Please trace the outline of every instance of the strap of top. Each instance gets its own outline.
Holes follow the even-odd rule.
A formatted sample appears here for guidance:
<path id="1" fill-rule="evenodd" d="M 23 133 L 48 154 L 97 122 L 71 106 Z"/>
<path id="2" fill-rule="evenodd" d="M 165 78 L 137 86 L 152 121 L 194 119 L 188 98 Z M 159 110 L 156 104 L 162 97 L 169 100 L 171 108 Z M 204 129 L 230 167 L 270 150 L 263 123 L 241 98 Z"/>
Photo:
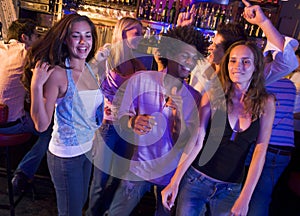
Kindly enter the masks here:
<path id="1" fill-rule="evenodd" d="M 100 85 L 98 80 L 91 67 L 87 62 L 85 62 L 85 66 L 89 69 L 88 70 L 96 82 L 99 89 L 100 89 Z M 65 63 L 66 67 L 70 68 L 70 59 L 68 58 L 67 57 Z M 67 70 L 67 74 L 69 77 L 70 73 L 70 71 L 68 68 Z M 71 78 L 70 76 L 69 78 Z"/>

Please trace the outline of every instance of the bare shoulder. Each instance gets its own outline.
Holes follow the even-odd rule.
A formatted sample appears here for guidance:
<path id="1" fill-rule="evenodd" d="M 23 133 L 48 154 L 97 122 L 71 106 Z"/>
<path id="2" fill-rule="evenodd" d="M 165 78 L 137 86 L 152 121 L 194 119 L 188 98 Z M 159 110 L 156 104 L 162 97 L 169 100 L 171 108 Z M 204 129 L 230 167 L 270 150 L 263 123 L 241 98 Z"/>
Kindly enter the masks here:
<path id="1" fill-rule="evenodd" d="M 48 87 L 48 88 L 52 89 L 54 88 L 58 89 L 58 96 L 61 97 L 66 91 L 68 83 L 66 71 L 67 70 L 59 66 L 55 66 L 53 71 L 48 80 L 46 84 Z"/>
<path id="2" fill-rule="evenodd" d="M 59 66 L 55 66 L 53 71 L 49 78 L 49 81 L 52 80 L 56 82 L 58 84 L 62 82 L 67 81 L 66 69 L 63 68 Z"/>

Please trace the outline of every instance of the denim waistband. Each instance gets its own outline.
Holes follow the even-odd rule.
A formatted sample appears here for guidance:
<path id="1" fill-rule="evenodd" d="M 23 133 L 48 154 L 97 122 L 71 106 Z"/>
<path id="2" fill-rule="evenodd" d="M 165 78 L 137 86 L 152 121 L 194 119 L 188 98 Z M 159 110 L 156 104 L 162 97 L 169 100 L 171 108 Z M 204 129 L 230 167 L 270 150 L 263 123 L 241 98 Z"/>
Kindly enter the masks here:
<path id="1" fill-rule="evenodd" d="M 220 180 L 216 179 L 205 174 L 198 170 L 192 166 L 189 168 L 193 169 L 191 170 L 199 174 L 199 178 L 201 176 L 203 178 L 209 179 L 209 180 L 214 182 L 217 183 L 231 184 L 235 184 L 239 185 L 239 183 L 233 182 L 227 182 Z"/>

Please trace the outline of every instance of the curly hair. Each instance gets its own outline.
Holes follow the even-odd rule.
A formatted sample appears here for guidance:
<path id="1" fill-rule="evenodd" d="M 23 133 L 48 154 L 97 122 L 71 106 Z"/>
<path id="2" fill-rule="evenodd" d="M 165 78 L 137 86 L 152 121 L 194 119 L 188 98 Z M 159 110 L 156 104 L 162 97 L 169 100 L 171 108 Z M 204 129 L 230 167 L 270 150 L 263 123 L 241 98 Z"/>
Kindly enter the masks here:
<path id="1" fill-rule="evenodd" d="M 259 118 L 263 113 L 263 108 L 267 98 L 269 95 L 265 88 L 264 66 L 263 55 L 261 50 L 255 43 L 248 41 L 238 41 L 230 46 L 226 52 L 222 60 L 221 65 L 221 70 L 219 76 L 224 91 L 229 112 L 231 112 L 233 108 L 233 104 L 232 100 L 235 94 L 234 92 L 233 83 L 229 78 L 229 74 L 228 65 L 231 51 L 237 46 L 242 45 L 246 46 L 252 51 L 254 58 L 254 65 L 255 67 L 249 87 L 243 99 L 245 113 L 251 114 L 253 120 Z"/>
<path id="2" fill-rule="evenodd" d="M 224 50 L 226 50 L 234 43 L 242 40 L 246 41 L 247 39 L 248 38 L 243 26 L 238 23 L 228 23 L 226 24 L 222 24 L 217 27 L 217 31 L 218 35 L 222 36 L 223 40 L 224 41 L 220 44 L 223 46 Z"/>
<path id="3" fill-rule="evenodd" d="M 47 62 L 53 67 L 57 65 L 66 69 L 65 60 L 69 55 L 69 51 L 67 46 L 65 42 L 67 37 L 71 34 L 72 23 L 73 24 L 77 22 L 86 21 L 90 25 L 93 42 L 92 48 L 86 59 L 87 62 L 93 58 L 98 48 L 98 39 L 95 26 L 91 20 L 87 16 L 83 16 L 75 13 L 76 14 L 70 14 L 65 16 L 50 29 L 46 34 L 43 39 L 34 44 L 27 54 L 25 66 L 23 75 L 21 80 L 26 90 L 30 93 L 30 86 L 32 75 L 31 71 L 35 66 L 38 61 Z"/>
<path id="4" fill-rule="evenodd" d="M 163 57 L 164 56 L 165 56 L 167 52 L 177 52 L 178 48 L 178 46 L 182 43 L 179 43 L 179 41 L 189 45 L 194 46 L 201 55 L 199 58 L 203 58 L 203 55 L 206 51 L 206 41 L 202 33 L 191 26 L 179 26 L 170 30 L 166 33 L 164 33 L 158 46 L 159 50 Z M 170 38 L 175 39 L 177 40 L 170 40 Z"/>

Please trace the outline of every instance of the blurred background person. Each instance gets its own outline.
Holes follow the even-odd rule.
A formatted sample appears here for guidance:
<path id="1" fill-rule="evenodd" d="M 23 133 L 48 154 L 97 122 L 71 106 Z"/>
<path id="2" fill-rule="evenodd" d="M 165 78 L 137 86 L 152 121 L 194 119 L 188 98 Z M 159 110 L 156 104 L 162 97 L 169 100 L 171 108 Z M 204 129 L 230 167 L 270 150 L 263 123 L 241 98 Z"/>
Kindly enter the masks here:
<path id="1" fill-rule="evenodd" d="M 29 112 L 24 105 L 28 103 L 29 93 L 25 89 L 21 82 L 21 78 L 23 74 L 27 50 L 39 39 L 40 35 L 36 29 L 37 23 L 30 19 L 18 19 L 9 26 L 7 37 L 7 44 L 3 41 L 0 42 L 0 56 L 1 60 L 0 69 L 0 103 L 7 105 L 9 110 L 8 123 L 0 126 L 0 133 L 11 134 L 30 132 L 38 137 L 31 150 L 27 153 L 19 164 L 12 180 L 14 192 L 17 193 L 23 192 L 28 189 L 33 180 L 35 174 L 47 150 L 51 135 L 51 128 L 43 133 L 38 133 L 35 129 Z"/>
<path id="2" fill-rule="evenodd" d="M 100 71 L 105 71 L 105 76 L 101 84 L 105 99 L 104 115 L 103 124 L 97 132 L 98 139 L 95 140 L 93 151 L 93 164 L 94 164 L 92 181 L 90 188 L 88 209 L 86 214 L 96 216 L 102 215 L 108 209 L 116 189 L 119 184 L 121 176 L 125 173 L 128 168 L 126 163 L 118 164 L 116 161 L 116 155 L 128 159 L 130 158 L 134 147 L 121 137 L 118 132 L 117 117 L 118 109 L 120 101 L 115 101 L 115 95 L 121 85 L 133 75 L 137 71 L 146 69 L 141 61 L 134 56 L 133 50 L 137 49 L 139 42 L 142 37 L 142 25 L 140 21 L 134 18 L 128 17 L 122 17 L 116 24 L 113 34 L 111 44 L 105 44 L 96 55 L 95 60 L 91 62 L 93 68 Z"/>

